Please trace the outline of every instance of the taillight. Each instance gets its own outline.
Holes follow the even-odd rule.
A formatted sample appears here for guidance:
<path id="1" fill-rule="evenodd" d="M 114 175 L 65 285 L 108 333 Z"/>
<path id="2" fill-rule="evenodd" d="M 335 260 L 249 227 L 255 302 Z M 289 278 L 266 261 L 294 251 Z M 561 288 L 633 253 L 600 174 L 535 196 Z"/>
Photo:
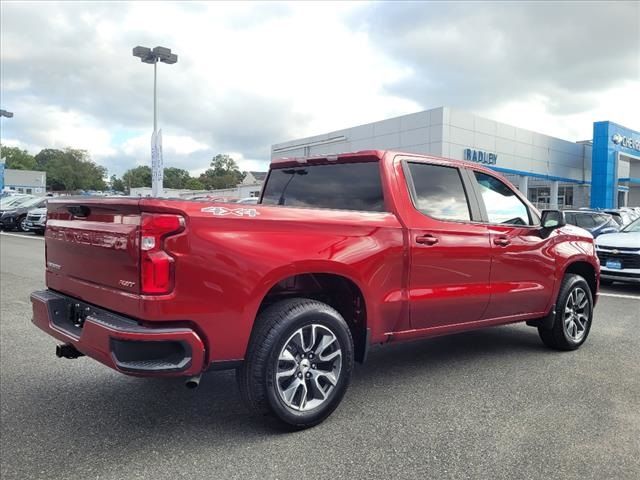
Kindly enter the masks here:
<path id="1" fill-rule="evenodd" d="M 159 214 L 143 213 L 141 219 L 140 242 L 141 264 L 141 290 L 143 294 L 159 294 L 168 293 L 172 290 L 174 281 L 174 259 L 164 249 L 164 240 L 170 235 L 178 233 L 184 229 L 184 218 L 178 215 L 168 214 Z"/>

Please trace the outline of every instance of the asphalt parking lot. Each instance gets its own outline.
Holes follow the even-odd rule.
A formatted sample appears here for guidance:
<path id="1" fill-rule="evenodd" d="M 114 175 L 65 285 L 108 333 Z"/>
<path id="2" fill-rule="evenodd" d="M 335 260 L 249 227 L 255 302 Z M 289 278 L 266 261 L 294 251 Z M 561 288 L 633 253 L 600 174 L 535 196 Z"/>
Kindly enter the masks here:
<path id="1" fill-rule="evenodd" d="M 521 325 L 494 328 L 452 336 L 374 349 L 366 365 L 356 367 L 352 385 L 340 407 L 326 422 L 310 430 L 293 433 L 283 431 L 267 417 L 251 415 L 242 407 L 232 371 L 208 373 L 197 390 L 187 390 L 180 380 L 139 379 L 123 376 L 87 359 L 65 360 L 55 358 L 55 341 L 30 324 L 29 292 L 44 287 L 44 244 L 41 238 L 22 238 L 0 234 L 1 291 L 0 334 L 1 479 L 103 479 L 360 478 L 623 479 L 640 479 L 640 290 L 635 287 L 614 286 L 603 290 L 589 340 L 578 352 L 560 353 L 544 349 L 534 329 Z"/>

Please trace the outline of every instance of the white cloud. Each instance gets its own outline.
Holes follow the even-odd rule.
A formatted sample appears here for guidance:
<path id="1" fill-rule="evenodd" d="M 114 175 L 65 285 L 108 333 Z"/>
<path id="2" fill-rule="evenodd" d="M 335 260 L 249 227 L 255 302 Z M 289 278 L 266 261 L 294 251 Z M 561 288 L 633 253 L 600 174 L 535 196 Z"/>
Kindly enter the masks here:
<path id="1" fill-rule="evenodd" d="M 489 3 L 480 6 L 433 3 L 297 2 L 291 3 L 195 2 L 79 2 L 51 3 L 5 2 L 2 8 L 2 107 L 15 112 L 15 118 L 3 122 L 1 142 L 25 145 L 32 151 L 46 147 L 84 148 L 113 174 L 149 160 L 152 111 L 152 67 L 130 56 L 133 45 L 168 45 L 180 56 L 177 65 L 158 65 L 159 101 L 159 126 L 163 129 L 165 164 L 198 172 L 208 167 L 212 155 L 231 152 L 245 171 L 266 169 L 270 144 L 443 105 L 472 110 L 478 114 L 564 138 L 589 139 L 593 121 L 608 119 L 636 128 L 638 77 L 629 78 L 629 69 L 610 70 L 626 57 L 606 47 L 612 42 L 625 46 L 624 38 L 635 27 L 627 20 L 603 43 L 599 40 L 606 28 L 586 29 L 590 17 L 601 15 L 597 4 L 575 7 L 581 21 L 566 25 L 566 15 L 548 19 L 545 8 L 530 4 L 522 8 Z M 596 43 L 588 58 L 583 55 L 585 35 Z M 608 15 L 619 15 L 623 5 L 610 9 L 600 3 Z M 477 35 L 469 35 L 471 26 L 486 25 Z M 571 4 L 562 4 L 564 14 L 573 12 Z"/>

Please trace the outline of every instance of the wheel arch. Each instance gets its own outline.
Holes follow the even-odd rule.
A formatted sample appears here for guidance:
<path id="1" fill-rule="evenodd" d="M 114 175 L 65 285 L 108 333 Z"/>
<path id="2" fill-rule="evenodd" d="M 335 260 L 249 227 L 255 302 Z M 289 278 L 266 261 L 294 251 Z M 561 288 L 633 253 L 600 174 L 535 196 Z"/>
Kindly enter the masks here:
<path id="1" fill-rule="evenodd" d="M 594 305 L 597 297 L 598 283 L 598 272 L 592 263 L 584 259 L 577 259 L 570 262 L 565 266 L 562 278 L 567 274 L 573 273 L 579 275 L 585 279 L 589 286 L 594 303 Z"/>
<path id="2" fill-rule="evenodd" d="M 358 282 L 343 272 L 328 271 L 324 269 L 308 271 L 289 272 L 271 283 L 265 293 L 261 295 L 259 304 L 255 312 L 252 331 L 256 329 L 255 319 L 267 307 L 281 300 L 296 297 L 312 298 L 327 304 L 339 312 L 349 326 L 354 342 L 354 350 L 355 360 L 361 363 L 365 361 L 368 349 L 369 339 L 368 312 L 365 294 Z"/>

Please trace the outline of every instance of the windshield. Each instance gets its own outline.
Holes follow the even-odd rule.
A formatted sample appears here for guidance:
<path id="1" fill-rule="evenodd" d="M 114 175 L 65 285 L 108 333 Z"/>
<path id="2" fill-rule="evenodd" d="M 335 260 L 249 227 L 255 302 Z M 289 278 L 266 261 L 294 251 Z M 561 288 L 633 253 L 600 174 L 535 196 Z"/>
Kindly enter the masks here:
<path id="1" fill-rule="evenodd" d="M 27 201 L 21 203 L 19 206 L 28 208 L 37 206 L 38 205 L 43 202 L 43 199 L 39 197 L 35 197 L 35 198 L 28 199 Z"/>
<path id="2" fill-rule="evenodd" d="M 640 232 L 640 217 L 633 222 L 625 227 L 621 231 L 625 233 L 634 232 Z"/>
<path id="3" fill-rule="evenodd" d="M 37 199 L 37 197 L 27 196 L 19 196 L 15 197 L 6 197 L 0 200 L 0 208 L 6 209 L 7 208 L 15 208 L 25 203 L 30 200 Z"/>

